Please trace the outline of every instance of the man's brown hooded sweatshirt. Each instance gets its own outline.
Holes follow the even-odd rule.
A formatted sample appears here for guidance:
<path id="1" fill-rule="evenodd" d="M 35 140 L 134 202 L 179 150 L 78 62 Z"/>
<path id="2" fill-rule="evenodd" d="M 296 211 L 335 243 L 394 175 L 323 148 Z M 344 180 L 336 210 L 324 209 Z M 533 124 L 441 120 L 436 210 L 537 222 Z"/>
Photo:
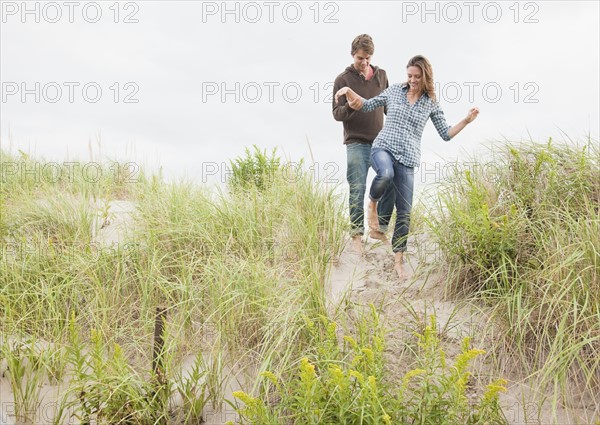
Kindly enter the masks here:
<path id="1" fill-rule="evenodd" d="M 355 143 L 362 143 L 371 144 L 383 126 L 384 114 L 384 107 L 377 108 L 373 111 L 366 113 L 354 110 L 348 106 L 346 96 L 341 96 L 337 105 L 334 98 L 332 102 L 334 120 L 343 122 L 344 136 L 344 144 Z M 378 95 L 389 86 L 386 72 L 376 66 L 370 65 L 373 70 L 373 74 L 370 80 L 366 80 L 362 74 L 351 65 L 335 79 L 333 90 L 334 95 L 342 87 L 348 86 L 363 98 L 368 99 Z"/>

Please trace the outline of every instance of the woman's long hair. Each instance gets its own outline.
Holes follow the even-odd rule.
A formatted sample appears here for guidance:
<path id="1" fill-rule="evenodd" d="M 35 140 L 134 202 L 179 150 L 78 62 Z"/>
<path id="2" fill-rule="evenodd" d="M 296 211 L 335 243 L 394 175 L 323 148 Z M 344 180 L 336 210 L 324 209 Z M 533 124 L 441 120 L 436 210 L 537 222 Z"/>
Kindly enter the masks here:
<path id="1" fill-rule="evenodd" d="M 423 81 L 424 90 L 427 94 L 435 103 L 436 97 L 434 88 L 434 84 L 432 67 L 428 59 L 421 55 L 417 55 L 410 59 L 406 67 L 415 66 L 421 70 Z"/>

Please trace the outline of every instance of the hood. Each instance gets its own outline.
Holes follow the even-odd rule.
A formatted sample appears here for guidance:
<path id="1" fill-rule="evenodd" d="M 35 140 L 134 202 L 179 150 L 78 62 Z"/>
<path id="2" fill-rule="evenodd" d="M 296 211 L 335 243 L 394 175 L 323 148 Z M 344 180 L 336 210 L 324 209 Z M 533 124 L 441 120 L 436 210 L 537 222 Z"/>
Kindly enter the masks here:
<path id="1" fill-rule="evenodd" d="M 351 72 L 357 75 L 358 76 L 360 76 L 360 73 L 355 69 L 353 65 L 351 65 L 346 68 L 346 71 Z M 372 65 L 370 65 L 373 70 L 373 76 L 375 76 L 378 74 L 379 68 L 380 67 L 370 64 Z"/>

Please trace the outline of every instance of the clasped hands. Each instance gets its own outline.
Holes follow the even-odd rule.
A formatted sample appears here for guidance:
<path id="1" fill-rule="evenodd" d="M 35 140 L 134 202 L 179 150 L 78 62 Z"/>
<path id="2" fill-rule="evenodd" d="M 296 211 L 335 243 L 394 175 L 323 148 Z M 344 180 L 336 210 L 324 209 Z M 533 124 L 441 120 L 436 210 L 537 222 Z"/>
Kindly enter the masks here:
<path id="1" fill-rule="evenodd" d="M 361 97 L 357 94 L 349 87 L 343 87 L 336 92 L 335 96 L 335 100 L 336 104 L 339 103 L 339 96 L 346 96 L 349 107 L 355 110 L 360 110 L 363 105 L 363 101 Z"/>

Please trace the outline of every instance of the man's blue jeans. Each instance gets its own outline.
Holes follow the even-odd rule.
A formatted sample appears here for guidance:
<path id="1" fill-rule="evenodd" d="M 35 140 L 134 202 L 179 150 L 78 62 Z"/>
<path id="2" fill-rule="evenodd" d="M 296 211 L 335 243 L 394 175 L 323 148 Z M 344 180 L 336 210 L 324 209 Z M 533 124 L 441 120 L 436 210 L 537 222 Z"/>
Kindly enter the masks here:
<path id="1" fill-rule="evenodd" d="M 351 225 L 351 230 L 350 232 L 352 236 L 364 234 L 364 208 L 366 188 L 366 184 L 368 171 L 371 166 L 371 144 L 352 143 L 346 145 L 347 155 L 347 179 L 349 186 L 349 206 Z M 392 186 L 384 193 L 381 200 L 378 204 L 379 227 L 382 232 L 387 231 L 393 210 L 394 204 L 394 191 Z"/>
<path id="2" fill-rule="evenodd" d="M 404 252 L 407 248 L 407 243 L 410 221 L 410 214 L 412 206 L 414 182 L 414 168 L 405 166 L 393 157 L 391 153 L 386 150 L 379 148 L 373 148 L 371 155 L 372 165 L 377 174 L 371 185 L 369 196 L 371 200 L 376 201 L 383 200 L 384 193 L 392 186 L 395 190 L 396 220 L 392 241 L 393 252 Z"/>

